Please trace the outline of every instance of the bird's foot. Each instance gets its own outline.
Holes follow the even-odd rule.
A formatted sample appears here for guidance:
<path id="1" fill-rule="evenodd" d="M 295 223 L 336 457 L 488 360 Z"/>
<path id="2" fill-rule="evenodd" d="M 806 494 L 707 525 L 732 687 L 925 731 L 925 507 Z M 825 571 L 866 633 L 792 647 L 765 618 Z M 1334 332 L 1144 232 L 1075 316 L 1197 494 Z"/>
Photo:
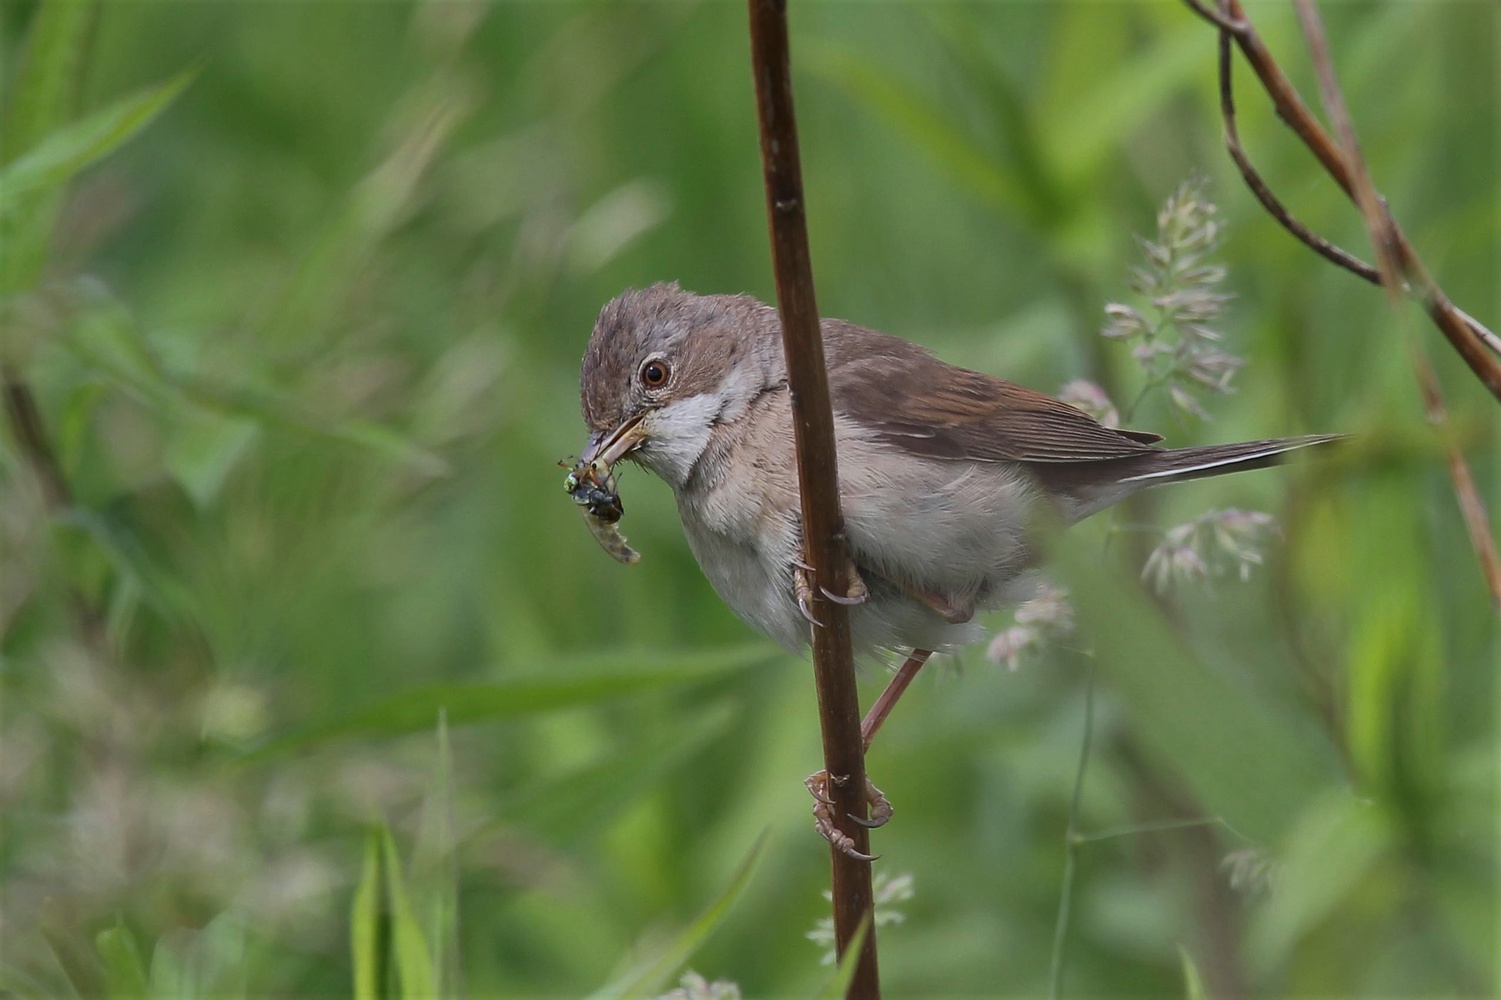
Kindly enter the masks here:
<path id="1" fill-rule="evenodd" d="M 822 627 L 822 623 L 815 618 L 812 609 L 814 593 L 811 564 L 796 558 L 793 562 L 793 579 L 795 596 L 799 610 L 805 619 L 815 626 Z M 830 601 L 846 606 L 857 606 L 865 603 L 869 598 L 869 590 L 854 564 L 850 561 L 846 568 L 847 588 L 845 594 L 838 594 L 820 585 L 817 590 Z"/>
<path id="2" fill-rule="evenodd" d="M 833 811 L 835 804 L 829 793 L 828 785 L 831 781 L 842 786 L 850 779 L 846 776 L 831 777 L 826 770 L 821 770 L 807 777 L 805 785 L 816 801 L 813 810 L 816 831 L 836 848 L 850 857 L 869 862 L 876 860 L 880 856 L 866 854 L 858 850 L 853 839 L 837 827 Z M 850 820 L 869 829 L 879 828 L 889 820 L 893 810 L 888 798 L 866 777 L 866 796 L 870 811 L 869 818 L 847 814 Z"/>
<path id="3" fill-rule="evenodd" d="M 813 626 L 821 628 L 823 624 L 814 615 L 812 609 L 814 594 L 812 583 L 811 566 L 798 560 L 793 567 L 793 579 L 794 591 L 798 608 L 803 617 Z"/>
<path id="4" fill-rule="evenodd" d="M 869 590 L 863 579 L 854 565 L 850 563 L 847 567 L 847 577 L 848 583 L 846 593 L 842 595 L 837 594 L 825 587 L 820 586 L 821 593 L 828 599 L 836 603 L 846 606 L 858 606 L 864 604 L 869 598 Z"/>

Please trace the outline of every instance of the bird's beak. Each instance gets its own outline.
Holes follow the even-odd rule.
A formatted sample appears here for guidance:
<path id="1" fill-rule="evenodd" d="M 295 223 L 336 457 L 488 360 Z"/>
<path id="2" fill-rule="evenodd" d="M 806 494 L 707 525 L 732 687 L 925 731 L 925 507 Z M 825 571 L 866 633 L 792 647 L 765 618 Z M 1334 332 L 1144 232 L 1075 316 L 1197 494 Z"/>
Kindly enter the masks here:
<path id="1" fill-rule="evenodd" d="M 642 445 L 648 437 L 641 426 L 643 414 L 639 414 L 628 419 L 609 432 L 591 434 L 581 459 L 581 464 L 599 463 L 608 471 L 617 462 Z"/>

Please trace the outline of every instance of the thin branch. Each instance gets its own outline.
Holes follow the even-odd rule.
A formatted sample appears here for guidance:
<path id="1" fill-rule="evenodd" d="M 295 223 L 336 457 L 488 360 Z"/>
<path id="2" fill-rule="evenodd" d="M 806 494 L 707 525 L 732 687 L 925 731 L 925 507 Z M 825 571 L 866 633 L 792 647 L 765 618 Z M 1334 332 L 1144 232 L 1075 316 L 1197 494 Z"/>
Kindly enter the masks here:
<path id="1" fill-rule="evenodd" d="M 1346 188 L 1356 202 L 1375 250 L 1380 283 L 1388 293 L 1395 307 L 1404 292 L 1395 249 L 1395 223 L 1374 187 L 1341 89 L 1336 78 L 1321 20 L 1309 0 L 1293 0 L 1318 80 L 1322 104 L 1335 129 L 1348 171 L 1349 183 Z"/>
<path id="2" fill-rule="evenodd" d="M 1239 35 L 1249 30 L 1249 24 L 1245 20 L 1232 18 L 1223 10 L 1217 10 L 1209 7 L 1200 0 L 1185 0 L 1191 10 L 1210 23 L 1218 26 L 1224 35 Z"/>
<path id="3" fill-rule="evenodd" d="M 1091 662 L 1086 677 L 1083 734 L 1071 798 L 1065 838 L 1065 860 L 1050 963 L 1049 988 L 1049 1000 L 1061 1000 L 1064 976 L 1066 947 L 1070 928 L 1073 887 L 1076 873 L 1078 849 L 1081 843 L 1078 831 L 1080 805 L 1092 747 L 1095 667 Z"/>
<path id="4" fill-rule="evenodd" d="M 56 515 L 72 505 L 71 492 L 46 432 L 39 408 L 28 383 L 6 366 L 0 370 L 0 379 L 3 383 L 4 409 L 20 452 L 39 482 L 49 513 Z"/>
<path id="5" fill-rule="evenodd" d="M 1090 834 L 1078 834 L 1073 838 L 1073 842 L 1080 845 L 1099 842 L 1123 837 L 1201 827 L 1225 825 L 1219 817 L 1202 817 L 1200 818 L 1157 821 L 1119 826 Z"/>
<path id="6" fill-rule="evenodd" d="M 1436 376 L 1426 356 L 1414 345 L 1414 368 L 1423 397 L 1425 411 L 1430 423 L 1437 429 L 1445 448 L 1450 476 L 1469 537 L 1496 610 L 1501 613 L 1501 563 L 1484 504 L 1480 497 L 1468 465 L 1449 427 L 1444 399 Z"/>
<path id="7" fill-rule="evenodd" d="M 1238 0 L 1224 0 L 1213 17 L 1201 0 L 1184 0 L 1190 10 L 1218 26 L 1222 40 L 1232 38 L 1264 87 L 1278 115 L 1299 137 L 1336 183 L 1359 205 L 1361 200 L 1356 169 L 1343 149 L 1316 118 L 1268 50 Z M 1404 282 L 1403 291 L 1417 300 L 1474 374 L 1499 401 L 1501 395 L 1501 337 L 1452 305 L 1430 275 L 1382 200 L 1379 208 L 1389 227 L 1386 245 Z M 1275 210 L 1262 195 L 1269 192 L 1243 155 L 1231 154 L 1257 197 L 1275 218 L 1306 243 L 1323 253 L 1299 228 L 1287 225 L 1291 217 L 1284 209 Z M 1340 266 L 1349 268 L 1350 261 L 1334 260 Z M 1368 281 L 1372 276 L 1350 267 Z M 1225 84 L 1222 65 L 1222 110 Z"/>
<path id="8" fill-rule="evenodd" d="M 1358 204 L 1380 263 L 1381 281 L 1395 308 L 1400 302 L 1403 293 L 1396 225 L 1386 205 L 1372 184 L 1348 109 L 1334 71 L 1321 19 L 1309 0 L 1294 0 L 1318 79 L 1324 108 L 1335 128 L 1349 165 Z M 1485 510 L 1464 457 L 1448 430 L 1446 407 L 1435 373 L 1420 347 L 1413 346 L 1413 364 L 1428 419 L 1439 431 L 1445 446 L 1451 478 L 1472 545 L 1495 606 L 1501 611 L 1501 568 Z M 1406 270 L 1425 291 L 1425 305 L 1444 296 L 1414 256 Z M 1456 320 L 1456 309 L 1431 311 L 1436 323 Z"/>
<path id="9" fill-rule="evenodd" d="M 1239 137 L 1233 93 L 1232 44 L 1230 32 L 1221 31 L 1219 38 L 1219 81 L 1222 117 L 1227 150 L 1249 188 L 1269 214 L 1300 241 L 1333 263 L 1374 284 L 1380 284 L 1380 274 L 1376 268 L 1353 256 L 1311 230 L 1292 215 L 1270 189 L 1253 166 L 1244 150 Z"/>
<path id="10" fill-rule="evenodd" d="M 847 608 L 821 597 L 821 588 L 846 594 L 849 559 L 843 544 L 832 411 L 810 259 L 792 89 L 785 0 L 748 0 L 752 59 L 774 269 L 791 398 L 800 491 L 805 561 L 812 567 L 815 617 L 824 624 L 813 628 L 813 659 L 829 793 L 836 822 L 862 855 L 868 853 L 868 831 L 849 817 L 867 815 L 865 770 L 858 698 Z M 869 864 L 831 847 L 836 953 L 842 956 L 874 906 Z M 874 929 L 868 934 L 847 996 L 878 999 L 879 985 Z"/>

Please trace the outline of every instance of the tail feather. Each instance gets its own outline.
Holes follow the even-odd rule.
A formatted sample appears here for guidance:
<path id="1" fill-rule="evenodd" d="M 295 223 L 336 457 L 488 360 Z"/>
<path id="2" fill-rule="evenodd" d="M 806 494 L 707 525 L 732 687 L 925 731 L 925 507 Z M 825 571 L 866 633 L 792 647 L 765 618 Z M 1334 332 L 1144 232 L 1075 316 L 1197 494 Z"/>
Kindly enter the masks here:
<path id="1" fill-rule="evenodd" d="M 1286 452 L 1337 442 L 1345 436 L 1328 434 L 1174 449 L 1152 450 L 1120 459 L 1090 462 L 1038 464 L 1031 467 L 1057 501 L 1066 523 L 1077 522 L 1140 491 L 1154 486 L 1267 467 L 1278 463 Z"/>
<path id="2" fill-rule="evenodd" d="M 1133 460 L 1145 467 L 1143 471 L 1120 478 L 1118 482 L 1154 485 L 1160 482 L 1179 482 L 1234 472 L 1252 470 L 1277 464 L 1285 453 L 1299 449 L 1331 443 L 1343 439 L 1345 435 L 1324 434 L 1165 450 Z"/>

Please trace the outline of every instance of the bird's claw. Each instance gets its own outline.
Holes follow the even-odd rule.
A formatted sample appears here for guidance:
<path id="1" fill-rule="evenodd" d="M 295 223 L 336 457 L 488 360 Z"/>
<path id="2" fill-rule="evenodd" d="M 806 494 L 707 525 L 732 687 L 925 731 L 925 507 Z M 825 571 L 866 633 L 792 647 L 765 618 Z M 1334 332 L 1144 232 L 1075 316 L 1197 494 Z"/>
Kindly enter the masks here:
<path id="1" fill-rule="evenodd" d="M 795 594 L 798 607 L 802 616 L 814 626 L 823 627 L 823 623 L 814 616 L 812 609 L 814 598 L 812 567 L 803 560 L 795 558 L 792 562 Z M 817 590 L 831 602 L 847 607 L 860 606 L 869 600 L 869 589 L 852 563 L 847 568 L 847 593 L 840 595 L 821 585 Z"/>
<path id="2" fill-rule="evenodd" d="M 793 573 L 796 602 L 799 610 L 803 617 L 813 626 L 822 628 L 823 624 L 813 615 L 812 606 L 814 596 L 811 580 L 811 569 L 805 568 L 805 564 L 795 560 Z"/>
<path id="3" fill-rule="evenodd" d="M 847 593 L 840 595 L 836 594 L 824 587 L 820 587 L 822 594 L 828 599 L 838 604 L 846 606 L 858 606 L 864 604 L 869 598 L 869 589 L 852 564 L 848 569 Z"/>
<path id="4" fill-rule="evenodd" d="M 873 862 L 881 856 L 866 854 L 858 850 L 853 839 L 838 828 L 834 821 L 833 808 L 835 804 L 828 794 L 829 781 L 842 785 L 848 777 L 831 777 L 826 770 L 821 770 L 807 777 L 805 784 L 814 799 L 815 830 L 841 852 L 858 860 Z M 884 794 L 866 777 L 866 798 L 870 805 L 871 815 L 869 819 L 846 814 L 851 821 L 868 829 L 873 829 L 884 825 L 892 816 L 892 806 Z"/>

